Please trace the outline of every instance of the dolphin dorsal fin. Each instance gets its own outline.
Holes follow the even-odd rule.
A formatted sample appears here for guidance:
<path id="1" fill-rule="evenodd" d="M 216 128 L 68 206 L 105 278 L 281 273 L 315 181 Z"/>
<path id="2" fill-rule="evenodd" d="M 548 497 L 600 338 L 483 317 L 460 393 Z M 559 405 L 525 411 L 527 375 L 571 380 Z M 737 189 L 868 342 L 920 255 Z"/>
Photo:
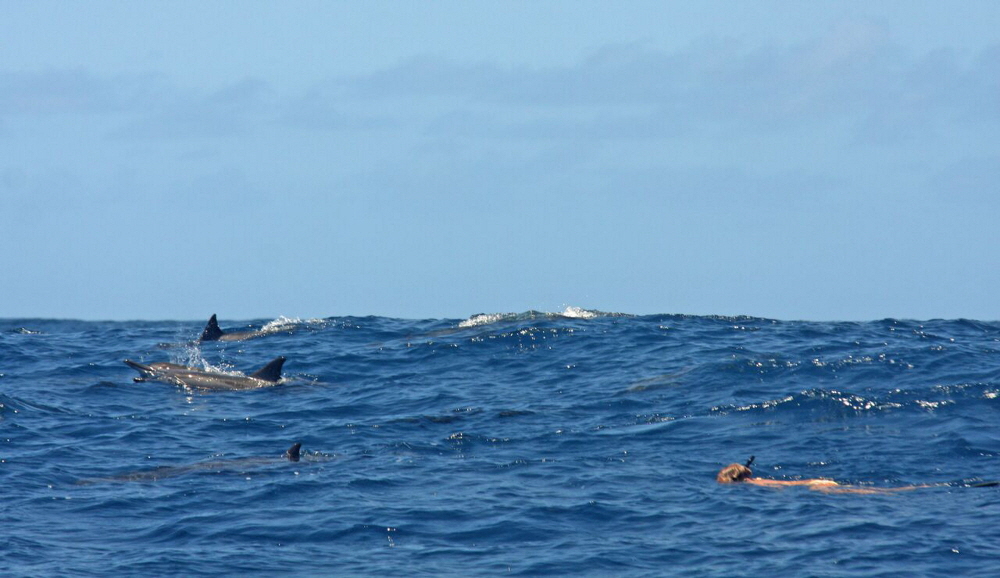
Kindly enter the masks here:
<path id="1" fill-rule="evenodd" d="M 284 457 L 291 461 L 296 462 L 300 461 L 300 455 L 301 443 L 295 443 L 285 452 Z"/>
<path id="2" fill-rule="evenodd" d="M 218 325 L 216 314 L 213 314 L 206 325 L 200 338 L 200 341 L 214 341 L 219 339 L 224 333 Z"/>
<path id="3" fill-rule="evenodd" d="M 281 378 L 281 370 L 286 358 L 283 356 L 279 356 L 270 362 L 262 368 L 249 377 L 271 382 L 278 382 Z"/>

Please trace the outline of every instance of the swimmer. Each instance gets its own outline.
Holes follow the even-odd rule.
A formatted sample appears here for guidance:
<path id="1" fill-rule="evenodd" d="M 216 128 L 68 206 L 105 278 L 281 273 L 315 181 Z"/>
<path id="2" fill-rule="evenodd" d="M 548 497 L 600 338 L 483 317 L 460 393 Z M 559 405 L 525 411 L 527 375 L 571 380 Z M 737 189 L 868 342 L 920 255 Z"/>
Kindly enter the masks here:
<path id="1" fill-rule="evenodd" d="M 833 480 L 823 478 L 799 480 L 778 480 L 758 478 L 754 477 L 750 467 L 756 456 L 751 456 L 749 460 L 744 464 L 733 463 L 721 469 L 717 475 L 717 483 L 746 483 L 769 487 L 804 486 L 811 490 L 832 493 L 881 494 L 932 487 L 928 485 L 917 485 L 887 488 L 860 487 L 840 484 Z"/>

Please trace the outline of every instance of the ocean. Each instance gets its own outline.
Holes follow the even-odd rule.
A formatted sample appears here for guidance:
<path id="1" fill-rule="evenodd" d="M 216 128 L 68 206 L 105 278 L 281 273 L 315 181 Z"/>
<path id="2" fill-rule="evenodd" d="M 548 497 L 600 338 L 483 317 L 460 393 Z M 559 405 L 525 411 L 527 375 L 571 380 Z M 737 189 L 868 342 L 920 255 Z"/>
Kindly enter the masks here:
<path id="1" fill-rule="evenodd" d="M 1000 323 L 969 320 L 808 322 L 742 317 L 618 314 L 569 308 L 561 312 L 482 314 L 463 319 L 410 320 L 379 317 L 284 318 L 219 321 L 225 330 L 263 330 L 265 335 L 244 341 L 196 343 L 206 321 L 119 322 L 25 319 L 0 319 L 0 574 L 7 576 L 163 576 L 274 575 L 325 576 L 745 576 L 1000 576 L 1000 488 L 973 485 L 1000 478 Z M 279 355 L 286 357 L 281 383 L 239 392 L 191 389 L 171 383 L 144 380 L 122 361 L 178 363 L 230 375 L 249 375 Z M 719 468 L 754 457 L 754 475 L 782 480 L 824 477 L 873 489 L 924 483 L 932 487 L 897 493 L 829 494 L 802 487 L 775 488 L 715 482 Z M 302 443 L 299 462 L 282 457 L 294 443 Z"/>

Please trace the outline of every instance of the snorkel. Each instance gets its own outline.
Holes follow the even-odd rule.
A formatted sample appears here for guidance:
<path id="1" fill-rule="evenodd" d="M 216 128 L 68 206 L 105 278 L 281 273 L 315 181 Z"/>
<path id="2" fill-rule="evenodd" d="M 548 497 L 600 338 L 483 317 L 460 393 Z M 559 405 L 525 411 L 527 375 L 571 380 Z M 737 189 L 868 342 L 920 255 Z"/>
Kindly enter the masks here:
<path id="1" fill-rule="evenodd" d="M 754 463 L 754 456 L 750 456 L 744 465 L 737 463 L 733 463 L 720 470 L 716 477 L 716 481 L 720 483 L 733 483 L 740 482 L 752 478 L 752 471 L 749 466 Z"/>

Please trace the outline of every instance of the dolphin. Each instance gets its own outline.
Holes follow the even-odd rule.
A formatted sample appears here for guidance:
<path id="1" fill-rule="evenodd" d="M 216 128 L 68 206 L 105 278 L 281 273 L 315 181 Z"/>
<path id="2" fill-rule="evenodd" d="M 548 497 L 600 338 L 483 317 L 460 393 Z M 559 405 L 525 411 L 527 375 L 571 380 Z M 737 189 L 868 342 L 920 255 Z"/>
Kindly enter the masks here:
<path id="1" fill-rule="evenodd" d="M 286 357 L 279 356 L 250 376 L 242 376 L 206 371 L 174 363 L 159 362 L 146 365 L 128 360 L 123 361 L 138 372 L 142 375 L 134 378 L 134 382 L 158 381 L 186 387 L 213 390 L 246 390 L 277 385 L 281 378 L 281 370 Z"/>
<path id="2" fill-rule="evenodd" d="M 221 329 L 218 323 L 216 314 L 213 314 L 210 318 L 198 340 L 199 342 L 214 341 L 241 341 L 271 334 L 277 331 L 254 330 L 226 332 Z"/>
<path id="3" fill-rule="evenodd" d="M 280 457 L 256 457 L 207 461 L 178 466 L 161 466 L 153 469 L 136 471 L 112 477 L 81 480 L 77 483 L 82 485 L 100 482 L 135 482 L 156 481 L 164 478 L 175 477 L 198 472 L 225 473 L 242 473 L 255 469 L 285 461 L 296 462 L 300 461 L 301 443 L 295 443 Z"/>

